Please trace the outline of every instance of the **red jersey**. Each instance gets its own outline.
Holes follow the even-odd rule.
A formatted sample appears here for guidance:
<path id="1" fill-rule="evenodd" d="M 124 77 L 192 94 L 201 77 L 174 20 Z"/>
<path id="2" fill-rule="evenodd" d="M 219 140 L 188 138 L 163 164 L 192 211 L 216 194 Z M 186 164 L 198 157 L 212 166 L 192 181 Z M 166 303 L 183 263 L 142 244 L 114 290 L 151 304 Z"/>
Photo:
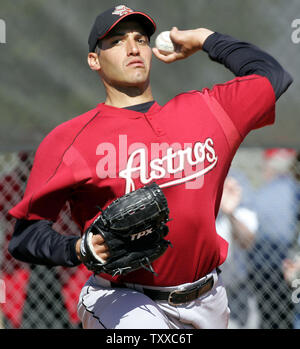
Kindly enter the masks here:
<path id="1" fill-rule="evenodd" d="M 156 103 L 145 113 L 112 107 L 101 103 L 91 110 L 57 127 L 46 137 L 38 148 L 23 200 L 9 212 L 15 217 L 30 220 L 43 219 L 55 221 L 65 202 L 69 202 L 73 219 L 77 222 L 83 233 L 100 212 L 97 206 L 104 209 L 118 197 L 154 181 L 161 187 L 168 201 L 170 212 L 169 233 L 167 237 L 173 245 L 167 252 L 152 264 L 158 276 L 142 269 L 123 276 L 112 277 L 108 275 L 101 276 L 118 281 L 158 286 L 171 286 L 195 281 L 211 271 L 225 261 L 227 253 L 227 243 L 216 232 L 215 221 L 218 211 L 224 182 L 236 150 L 248 133 L 252 130 L 273 123 L 275 114 L 275 97 L 273 89 L 268 79 L 257 75 L 236 78 L 224 84 L 215 85 L 212 89 L 195 90 L 178 95 L 163 106 Z"/>

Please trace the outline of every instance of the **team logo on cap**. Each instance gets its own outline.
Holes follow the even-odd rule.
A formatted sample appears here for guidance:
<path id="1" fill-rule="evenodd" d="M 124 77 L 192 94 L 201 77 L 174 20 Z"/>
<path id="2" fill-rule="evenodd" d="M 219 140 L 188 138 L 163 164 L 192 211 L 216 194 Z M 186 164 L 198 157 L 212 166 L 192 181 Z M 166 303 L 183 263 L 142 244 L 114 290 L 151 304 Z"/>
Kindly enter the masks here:
<path id="1" fill-rule="evenodd" d="M 129 8 L 124 5 L 118 5 L 120 6 L 116 6 L 114 12 L 113 10 L 112 14 L 122 16 L 135 11 L 133 11 L 133 10 Z"/>

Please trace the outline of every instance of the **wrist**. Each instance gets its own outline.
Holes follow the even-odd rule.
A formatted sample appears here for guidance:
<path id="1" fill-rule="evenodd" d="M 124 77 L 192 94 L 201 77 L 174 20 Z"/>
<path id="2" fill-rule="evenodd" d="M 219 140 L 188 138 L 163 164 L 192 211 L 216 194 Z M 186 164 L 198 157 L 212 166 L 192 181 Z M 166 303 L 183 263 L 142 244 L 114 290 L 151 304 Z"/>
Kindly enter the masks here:
<path id="1" fill-rule="evenodd" d="M 195 31 L 197 35 L 198 46 L 200 50 L 201 49 L 202 49 L 205 43 L 209 36 L 210 37 L 213 33 L 214 35 L 214 32 L 208 29 L 204 28 L 198 28 L 200 29 L 196 29 Z"/>
<path id="2" fill-rule="evenodd" d="M 80 249 L 82 238 L 79 238 L 76 242 L 75 246 L 75 250 L 76 254 L 78 260 L 81 261 L 81 256 Z"/>

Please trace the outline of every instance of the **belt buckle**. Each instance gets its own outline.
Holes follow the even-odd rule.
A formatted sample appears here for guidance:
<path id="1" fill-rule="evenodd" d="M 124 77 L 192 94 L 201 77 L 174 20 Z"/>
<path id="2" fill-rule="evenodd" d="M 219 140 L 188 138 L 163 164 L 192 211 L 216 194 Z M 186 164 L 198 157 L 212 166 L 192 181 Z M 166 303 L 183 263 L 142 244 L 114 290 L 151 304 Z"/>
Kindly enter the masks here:
<path id="1" fill-rule="evenodd" d="M 186 303 L 190 301 L 188 300 L 181 302 L 176 302 L 176 303 L 172 300 L 172 296 L 177 294 L 178 295 L 182 295 L 186 293 L 188 294 L 192 292 L 197 291 L 195 299 L 199 296 L 200 296 L 200 292 L 199 291 L 206 285 L 211 282 L 213 282 L 213 277 L 207 277 L 207 275 L 203 281 L 201 282 L 188 288 L 171 291 L 168 298 L 168 303 L 173 306 L 185 304 Z"/>
<path id="2" fill-rule="evenodd" d="M 185 302 L 180 303 L 178 302 L 174 303 L 172 300 L 172 296 L 175 294 L 180 294 L 184 293 L 184 290 L 173 290 L 175 291 L 171 291 L 168 298 L 168 304 L 172 305 L 173 306 L 181 305 L 185 303 Z"/>

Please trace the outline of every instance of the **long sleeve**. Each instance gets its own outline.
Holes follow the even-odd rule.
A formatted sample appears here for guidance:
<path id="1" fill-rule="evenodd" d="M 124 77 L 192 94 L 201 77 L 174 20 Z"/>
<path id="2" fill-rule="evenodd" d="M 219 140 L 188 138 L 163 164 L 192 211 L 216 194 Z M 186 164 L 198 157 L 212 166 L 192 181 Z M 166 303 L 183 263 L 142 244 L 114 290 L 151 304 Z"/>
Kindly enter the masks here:
<path id="1" fill-rule="evenodd" d="M 8 250 L 13 257 L 24 262 L 41 265 L 74 267 L 81 263 L 78 259 L 76 254 L 75 245 L 79 237 L 75 236 L 65 236 L 52 229 L 52 222 L 45 220 L 37 220 L 33 221 L 19 220 L 16 223 L 14 232 L 9 244 Z"/>
<path id="2" fill-rule="evenodd" d="M 283 68 L 276 59 L 256 46 L 252 44 L 238 40 L 228 35 L 226 35 L 215 32 L 204 42 L 203 50 L 208 53 L 210 59 L 224 65 L 227 68 L 236 76 L 240 77 L 254 74 L 266 77 L 270 82 L 274 90 L 275 95 L 277 99 L 286 91 L 293 81 L 291 75 L 286 71 Z"/>

